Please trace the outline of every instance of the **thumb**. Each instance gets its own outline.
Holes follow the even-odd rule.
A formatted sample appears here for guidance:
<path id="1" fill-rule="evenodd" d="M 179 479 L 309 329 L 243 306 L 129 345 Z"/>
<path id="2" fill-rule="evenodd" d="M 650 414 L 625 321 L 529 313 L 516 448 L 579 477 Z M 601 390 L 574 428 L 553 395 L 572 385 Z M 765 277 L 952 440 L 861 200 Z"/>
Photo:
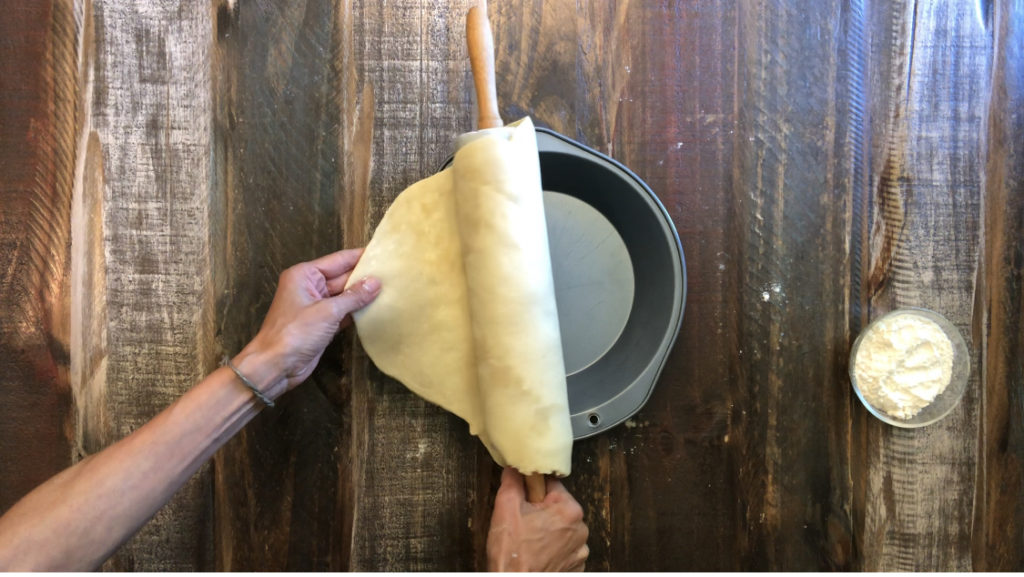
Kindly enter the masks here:
<path id="1" fill-rule="evenodd" d="M 502 474 L 501 483 L 496 496 L 496 500 L 508 500 L 518 504 L 526 501 L 524 477 L 518 471 L 512 467 L 505 467 Z"/>
<path id="2" fill-rule="evenodd" d="M 338 295 L 325 300 L 331 304 L 336 319 L 339 323 L 348 314 L 362 308 L 374 300 L 380 292 L 381 284 L 379 280 L 373 277 L 367 277 L 356 283 L 351 284 L 348 288 Z"/>

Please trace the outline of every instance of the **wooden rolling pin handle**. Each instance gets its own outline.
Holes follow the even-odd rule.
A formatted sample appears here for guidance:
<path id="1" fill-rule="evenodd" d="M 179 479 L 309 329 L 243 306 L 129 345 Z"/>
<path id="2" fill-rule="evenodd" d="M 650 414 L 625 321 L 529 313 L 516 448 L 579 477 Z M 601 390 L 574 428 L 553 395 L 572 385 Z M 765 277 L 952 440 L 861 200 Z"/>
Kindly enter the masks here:
<path id="1" fill-rule="evenodd" d="M 467 42 L 478 105 L 478 129 L 501 127 L 503 123 L 498 110 L 495 82 L 493 37 L 487 14 L 486 1 L 481 1 L 478 5 L 471 8 L 467 16 L 466 27 Z"/>
<path id="2" fill-rule="evenodd" d="M 525 480 L 527 492 L 527 500 L 531 503 L 541 503 L 546 496 L 546 482 L 545 475 L 541 474 L 534 474 L 526 476 Z"/>

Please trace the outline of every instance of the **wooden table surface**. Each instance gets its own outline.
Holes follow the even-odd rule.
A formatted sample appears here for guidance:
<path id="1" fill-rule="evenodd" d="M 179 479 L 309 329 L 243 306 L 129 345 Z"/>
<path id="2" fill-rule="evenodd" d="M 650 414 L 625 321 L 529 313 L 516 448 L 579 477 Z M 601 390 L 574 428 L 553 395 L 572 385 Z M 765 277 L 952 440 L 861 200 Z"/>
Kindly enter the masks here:
<path id="1" fill-rule="evenodd" d="M 690 287 L 682 330 L 652 398 L 630 424 L 576 444 L 569 488 L 584 506 L 590 531 L 590 569 L 1024 570 L 1024 3 L 1018 0 L 491 1 L 500 107 L 507 121 L 523 115 L 626 163 L 658 194 L 677 226 L 686 255 Z M 451 152 L 453 135 L 472 128 L 472 94 L 462 26 L 469 0 L 158 1 L 46 0 L 4 3 L 0 23 L 0 512 L 49 476 L 139 427 L 254 335 L 271 299 L 279 271 L 293 263 L 367 241 L 392 199 L 406 186 L 432 173 Z M 464 424 L 377 372 L 348 332 L 333 345 L 312 380 L 263 413 L 221 451 L 106 567 L 141 570 L 464 570 L 483 567 L 485 535 L 499 471 Z M 847 374 L 849 346 L 867 321 L 902 305 L 934 308 L 958 325 L 971 350 L 971 378 L 964 400 L 945 420 L 921 430 L 897 430 L 869 416 L 852 392 Z"/>

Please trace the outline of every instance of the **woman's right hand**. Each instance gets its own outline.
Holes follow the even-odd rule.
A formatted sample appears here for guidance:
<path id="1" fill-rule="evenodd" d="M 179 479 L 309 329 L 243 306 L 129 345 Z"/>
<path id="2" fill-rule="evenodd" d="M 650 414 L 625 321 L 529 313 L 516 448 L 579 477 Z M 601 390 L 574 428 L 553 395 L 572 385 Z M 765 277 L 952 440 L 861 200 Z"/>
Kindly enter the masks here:
<path id="1" fill-rule="evenodd" d="M 344 290 L 350 274 L 361 256 L 363 248 L 335 252 L 312 261 L 296 264 L 281 273 L 276 293 L 258 334 L 234 359 L 235 365 L 241 367 L 247 358 L 256 358 L 274 367 L 273 373 L 281 378 L 271 386 L 279 389 L 264 391 L 273 399 L 298 385 L 310 376 L 327 346 L 340 329 L 350 323 L 350 314 L 372 302 L 380 291 L 380 281 L 374 278 L 366 278 Z"/>
<path id="2" fill-rule="evenodd" d="M 583 571 L 590 551 L 586 543 L 589 531 L 583 521 L 583 509 L 556 478 L 547 478 L 547 494 L 542 503 L 532 504 L 527 501 L 524 485 L 524 477 L 513 468 L 507 466 L 503 473 L 496 499 L 487 541 L 488 571 Z"/>

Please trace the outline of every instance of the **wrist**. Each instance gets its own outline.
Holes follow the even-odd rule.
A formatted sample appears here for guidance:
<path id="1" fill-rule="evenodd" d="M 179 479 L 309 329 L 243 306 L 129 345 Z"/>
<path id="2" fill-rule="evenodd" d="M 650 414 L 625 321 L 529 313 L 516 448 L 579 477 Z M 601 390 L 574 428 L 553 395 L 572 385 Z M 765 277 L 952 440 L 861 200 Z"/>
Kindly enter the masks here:
<path id="1" fill-rule="evenodd" d="M 287 377 L 283 363 L 280 359 L 279 355 L 275 355 L 272 350 L 262 345 L 257 338 L 252 341 L 232 359 L 232 364 L 265 395 L 272 400 L 277 400 L 287 389 Z"/>

